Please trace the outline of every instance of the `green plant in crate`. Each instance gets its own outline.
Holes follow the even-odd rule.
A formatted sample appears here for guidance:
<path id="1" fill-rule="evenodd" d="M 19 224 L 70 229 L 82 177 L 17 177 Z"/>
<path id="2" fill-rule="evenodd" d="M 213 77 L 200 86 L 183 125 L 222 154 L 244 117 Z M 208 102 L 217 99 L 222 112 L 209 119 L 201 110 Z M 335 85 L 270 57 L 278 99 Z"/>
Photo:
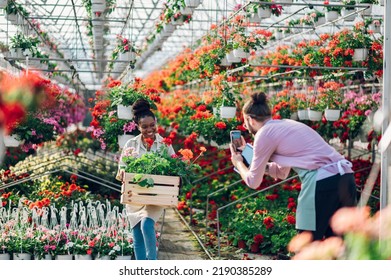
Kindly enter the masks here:
<path id="1" fill-rule="evenodd" d="M 194 163 L 203 153 L 207 149 L 203 148 L 198 156 L 194 159 L 193 152 L 189 149 L 180 149 L 178 152 L 181 156 L 176 155 L 170 156 L 168 152 L 168 146 L 164 145 L 158 150 L 159 151 L 146 153 L 137 158 L 133 146 L 124 151 L 122 159 L 126 165 L 125 172 L 132 173 L 137 173 L 134 177 L 133 181 L 143 187 L 153 187 L 154 183 L 153 178 L 144 178 L 144 174 L 172 176 L 177 176 L 191 180 L 195 175 L 196 171 L 201 169 L 199 165 Z"/>

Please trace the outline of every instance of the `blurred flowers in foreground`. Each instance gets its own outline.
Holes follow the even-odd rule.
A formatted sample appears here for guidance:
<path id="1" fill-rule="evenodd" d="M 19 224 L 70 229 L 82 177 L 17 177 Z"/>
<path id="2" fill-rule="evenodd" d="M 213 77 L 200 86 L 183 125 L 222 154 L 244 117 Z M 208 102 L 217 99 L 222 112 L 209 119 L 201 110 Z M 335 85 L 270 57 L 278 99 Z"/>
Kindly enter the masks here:
<path id="1" fill-rule="evenodd" d="M 343 237 L 331 237 L 322 241 L 316 241 L 312 242 L 310 233 L 304 232 L 294 237 L 288 245 L 288 250 L 295 254 L 291 259 L 298 260 L 312 260 L 316 259 L 331 260 L 376 260 L 391 259 L 391 205 L 378 212 L 372 217 L 370 215 L 370 207 L 357 208 L 359 207 L 343 208 L 336 212 L 331 221 L 331 226 L 336 233 Z"/>

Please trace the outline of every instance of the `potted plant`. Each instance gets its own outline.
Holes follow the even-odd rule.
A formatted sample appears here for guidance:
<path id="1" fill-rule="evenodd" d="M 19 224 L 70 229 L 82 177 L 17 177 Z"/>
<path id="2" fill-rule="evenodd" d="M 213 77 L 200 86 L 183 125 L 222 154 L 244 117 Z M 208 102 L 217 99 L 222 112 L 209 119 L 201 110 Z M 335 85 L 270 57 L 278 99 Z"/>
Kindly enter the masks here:
<path id="1" fill-rule="evenodd" d="M 343 0 L 342 3 L 346 7 L 343 7 L 341 11 L 341 15 L 343 16 L 345 21 L 354 21 L 354 20 L 356 17 L 356 13 L 353 12 L 356 10 L 356 0 Z"/>
<path id="2" fill-rule="evenodd" d="M 337 19 L 341 13 L 342 7 L 338 5 L 334 4 L 330 4 L 329 0 L 325 0 L 324 3 L 326 11 L 325 15 L 326 19 L 326 22 L 329 22 Z"/>

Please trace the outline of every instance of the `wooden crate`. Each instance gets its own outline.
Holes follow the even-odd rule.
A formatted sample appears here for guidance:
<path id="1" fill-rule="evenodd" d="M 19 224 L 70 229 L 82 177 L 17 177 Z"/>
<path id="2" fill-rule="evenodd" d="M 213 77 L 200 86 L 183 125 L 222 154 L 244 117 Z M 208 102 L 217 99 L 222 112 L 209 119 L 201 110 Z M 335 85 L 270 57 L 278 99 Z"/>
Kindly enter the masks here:
<path id="1" fill-rule="evenodd" d="M 136 173 L 125 173 L 125 183 L 122 187 L 121 204 L 140 205 L 156 205 L 166 207 L 176 207 L 178 202 L 179 187 L 180 181 L 180 177 L 176 176 L 171 176 L 155 175 L 145 174 L 142 178 L 152 178 L 154 181 L 154 187 L 146 188 L 147 187 L 142 187 L 137 184 L 133 183 L 133 178 Z M 132 196 L 128 199 L 127 193 L 130 189 L 132 192 Z"/>

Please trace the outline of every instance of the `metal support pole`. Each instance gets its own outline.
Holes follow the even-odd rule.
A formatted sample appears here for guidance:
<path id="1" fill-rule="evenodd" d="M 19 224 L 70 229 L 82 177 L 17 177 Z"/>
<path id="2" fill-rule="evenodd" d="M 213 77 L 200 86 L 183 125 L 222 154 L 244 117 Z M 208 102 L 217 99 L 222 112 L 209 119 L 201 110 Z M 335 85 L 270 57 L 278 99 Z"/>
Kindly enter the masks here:
<path id="1" fill-rule="evenodd" d="M 391 0 L 385 0 L 384 17 L 384 42 L 383 49 L 384 53 L 383 70 L 383 90 L 382 101 L 383 111 L 384 117 L 382 125 L 382 136 L 384 133 L 388 127 L 391 120 L 390 110 L 391 104 L 390 94 L 391 80 L 390 81 L 391 73 L 390 69 L 391 61 Z M 389 147 L 385 150 L 381 152 L 381 177 L 380 200 L 380 209 L 384 208 L 390 203 L 391 195 L 391 186 L 390 179 L 388 175 L 390 172 L 389 167 L 390 169 L 390 156 L 391 150 Z"/>

